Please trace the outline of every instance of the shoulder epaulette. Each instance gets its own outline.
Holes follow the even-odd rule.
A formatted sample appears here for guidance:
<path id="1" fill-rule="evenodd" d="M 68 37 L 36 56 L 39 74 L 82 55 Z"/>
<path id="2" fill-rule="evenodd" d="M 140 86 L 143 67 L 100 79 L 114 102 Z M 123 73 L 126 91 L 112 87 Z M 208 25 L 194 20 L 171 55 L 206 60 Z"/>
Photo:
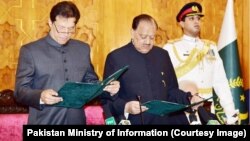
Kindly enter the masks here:
<path id="1" fill-rule="evenodd" d="M 210 40 L 202 39 L 202 41 L 208 44 L 215 45 L 217 44 L 215 42 Z"/>
<path id="2" fill-rule="evenodd" d="M 176 39 L 168 40 L 167 43 L 172 44 L 176 42 L 181 40 L 181 38 Z"/>

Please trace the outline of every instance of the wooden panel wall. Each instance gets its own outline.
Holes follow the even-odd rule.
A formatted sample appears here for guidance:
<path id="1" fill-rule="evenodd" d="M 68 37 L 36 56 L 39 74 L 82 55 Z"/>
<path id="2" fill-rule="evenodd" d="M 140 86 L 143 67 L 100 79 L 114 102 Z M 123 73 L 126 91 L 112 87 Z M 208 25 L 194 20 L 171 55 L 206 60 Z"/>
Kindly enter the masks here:
<path id="1" fill-rule="evenodd" d="M 74 38 L 77 38 L 90 44 L 91 48 L 91 57 L 97 74 L 102 78 L 103 69 L 106 57 L 109 52 L 125 44 L 130 41 L 131 20 L 137 15 L 141 13 L 146 13 L 152 15 L 157 21 L 160 28 L 157 33 L 156 44 L 163 47 L 167 40 L 180 37 L 182 32 L 175 21 L 175 17 L 180 8 L 187 2 L 192 0 L 105 0 L 73 0 L 77 5 L 81 13 L 81 17 L 77 27 L 77 33 Z M 61 0 L 0 0 L 0 84 L 0 90 L 5 89 L 14 89 L 15 74 L 19 50 L 22 45 L 35 40 L 47 34 L 49 30 L 47 23 L 50 10 L 52 6 Z M 249 13 L 250 5 L 248 0 L 235 0 L 235 15 L 238 34 L 238 40 L 241 64 L 246 88 L 249 88 L 249 57 L 250 52 L 249 47 L 249 37 L 250 32 L 249 25 Z M 201 3 L 203 5 L 205 17 L 203 19 L 202 26 L 202 37 L 217 42 L 220 30 L 226 4 L 226 0 L 193 0 Z"/>

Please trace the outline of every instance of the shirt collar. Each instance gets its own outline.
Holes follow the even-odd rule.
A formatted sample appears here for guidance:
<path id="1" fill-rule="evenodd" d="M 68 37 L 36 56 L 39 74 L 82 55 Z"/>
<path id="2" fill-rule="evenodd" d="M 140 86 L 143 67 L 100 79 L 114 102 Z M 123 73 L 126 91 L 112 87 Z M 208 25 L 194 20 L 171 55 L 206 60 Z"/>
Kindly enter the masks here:
<path id="1" fill-rule="evenodd" d="M 48 34 L 45 38 L 48 43 L 53 46 L 58 47 L 62 47 L 66 45 L 62 45 L 57 42 L 52 38 L 50 34 Z"/>
<path id="2" fill-rule="evenodd" d="M 195 38 L 184 34 L 182 38 L 187 41 L 195 43 L 199 41 L 200 40 L 199 37 L 197 37 Z"/>

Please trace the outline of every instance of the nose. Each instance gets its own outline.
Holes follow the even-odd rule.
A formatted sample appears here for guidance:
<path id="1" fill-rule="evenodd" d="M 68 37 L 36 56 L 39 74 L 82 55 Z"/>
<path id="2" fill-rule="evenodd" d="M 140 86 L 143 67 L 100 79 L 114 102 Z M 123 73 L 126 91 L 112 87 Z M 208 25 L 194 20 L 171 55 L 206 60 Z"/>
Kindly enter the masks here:
<path id="1" fill-rule="evenodd" d="M 154 39 L 153 39 L 149 36 L 148 36 L 145 41 L 145 43 L 149 45 L 150 44 L 151 44 Z"/>
<path id="2" fill-rule="evenodd" d="M 200 19 L 201 18 L 198 17 L 194 18 L 194 21 L 197 23 L 201 22 L 200 21 Z"/>
<path id="3" fill-rule="evenodd" d="M 149 44 L 150 42 L 150 40 L 148 36 L 146 39 L 146 44 Z"/>

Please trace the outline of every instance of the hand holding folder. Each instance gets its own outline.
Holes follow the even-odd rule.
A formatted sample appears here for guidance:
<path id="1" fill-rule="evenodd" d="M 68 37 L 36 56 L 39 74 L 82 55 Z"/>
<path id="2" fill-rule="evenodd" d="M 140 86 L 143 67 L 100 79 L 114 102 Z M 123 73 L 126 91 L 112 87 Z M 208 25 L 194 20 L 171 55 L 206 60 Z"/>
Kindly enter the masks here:
<path id="1" fill-rule="evenodd" d="M 99 83 L 90 83 L 72 82 L 68 82 L 64 84 L 62 88 L 58 91 L 59 96 L 63 98 L 63 101 L 56 104 L 54 105 L 56 106 L 72 108 L 81 108 L 82 106 L 101 94 L 103 93 L 103 89 L 113 81 L 118 79 L 128 68 L 128 66 L 125 66 L 114 73 L 104 80 Z"/>
<path id="2" fill-rule="evenodd" d="M 194 103 L 190 105 L 187 105 L 171 102 L 159 100 L 155 100 L 149 101 L 143 104 L 142 105 L 147 107 L 148 109 L 148 110 L 144 112 L 146 112 L 157 115 L 162 116 L 167 115 L 165 114 L 170 114 L 170 113 L 186 109 L 193 106 L 197 105 L 208 100 L 212 98 L 212 97 L 205 99 L 201 101 Z"/>

